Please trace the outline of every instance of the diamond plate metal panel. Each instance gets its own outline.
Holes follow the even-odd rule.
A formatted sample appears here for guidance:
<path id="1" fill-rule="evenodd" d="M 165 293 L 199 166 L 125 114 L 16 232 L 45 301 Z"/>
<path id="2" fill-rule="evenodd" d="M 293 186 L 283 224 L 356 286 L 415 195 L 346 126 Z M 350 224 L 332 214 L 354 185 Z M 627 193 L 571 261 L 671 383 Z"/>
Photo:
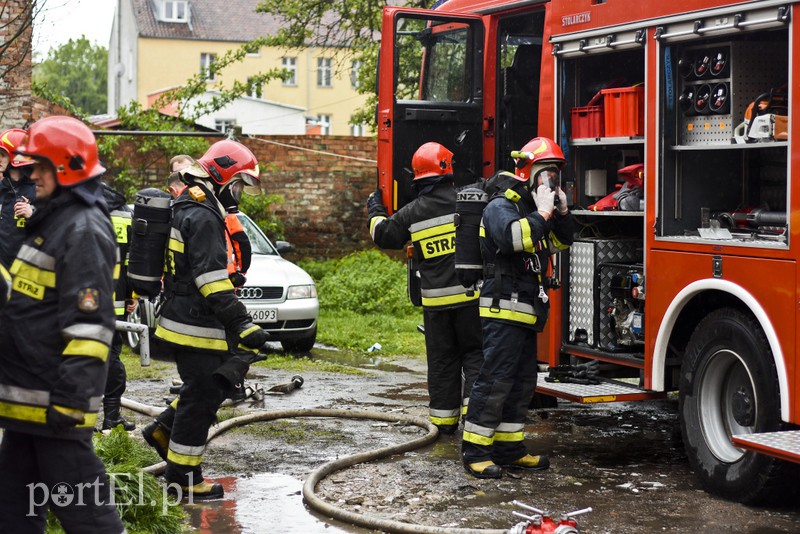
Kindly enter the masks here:
<path id="1" fill-rule="evenodd" d="M 569 294 L 568 339 L 570 343 L 582 342 L 583 333 L 585 332 L 586 345 L 596 348 L 601 342 L 606 348 L 611 344 L 607 338 L 614 333 L 607 311 L 608 303 L 604 303 L 595 283 L 595 275 L 603 263 L 632 263 L 641 262 L 642 258 L 643 242 L 637 239 L 611 239 L 593 238 L 575 241 L 569 249 Z M 601 331 L 606 332 L 605 339 L 601 341 Z M 606 288 L 611 277 L 605 283 Z"/>

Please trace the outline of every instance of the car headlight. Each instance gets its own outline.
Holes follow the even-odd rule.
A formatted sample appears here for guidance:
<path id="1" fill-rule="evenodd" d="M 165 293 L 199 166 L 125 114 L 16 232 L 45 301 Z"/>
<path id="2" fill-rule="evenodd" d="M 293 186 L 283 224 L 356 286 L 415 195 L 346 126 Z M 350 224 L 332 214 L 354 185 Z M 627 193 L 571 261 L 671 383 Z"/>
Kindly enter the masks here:
<path id="1" fill-rule="evenodd" d="M 314 284 L 309 285 L 305 285 L 289 286 L 287 294 L 287 299 L 317 298 L 317 293 L 316 288 Z"/>

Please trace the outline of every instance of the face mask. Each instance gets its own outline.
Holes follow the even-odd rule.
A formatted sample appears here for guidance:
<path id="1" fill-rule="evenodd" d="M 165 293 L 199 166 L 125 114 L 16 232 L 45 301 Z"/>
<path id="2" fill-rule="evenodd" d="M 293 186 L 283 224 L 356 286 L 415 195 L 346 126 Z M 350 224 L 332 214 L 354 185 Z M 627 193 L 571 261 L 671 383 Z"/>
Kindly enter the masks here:
<path id="1" fill-rule="evenodd" d="M 552 190 L 554 190 L 561 185 L 560 172 L 557 168 L 553 167 L 554 168 L 547 168 L 541 171 L 538 175 L 538 185 L 546 185 Z"/>

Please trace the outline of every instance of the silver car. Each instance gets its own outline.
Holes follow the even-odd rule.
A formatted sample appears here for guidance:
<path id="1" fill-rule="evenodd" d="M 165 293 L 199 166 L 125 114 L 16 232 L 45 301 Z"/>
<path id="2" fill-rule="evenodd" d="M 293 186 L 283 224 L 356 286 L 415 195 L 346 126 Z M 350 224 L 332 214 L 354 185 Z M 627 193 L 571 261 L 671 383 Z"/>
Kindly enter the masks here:
<path id="1" fill-rule="evenodd" d="M 237 295 L 247 308 L 255 323 L 269 332 L 272 340 L 280 342 L 284 350 L 290 352 L 307 352 L 311 350 L 316 340 L 319 305 L 316 288 L 312 279 L 303 269 L 281 257 L 280 253 L 291 251 L 291 244 L 278 240 L 274 246 L 260 229 L 247 215 L 239 213 L 239 218 L 252 246 L 252 259 L 245 286 L 235 291 Z M 153 333 L 158 320 L 153 302 L 147 299 L 140 299 L 140 306 L 128 319 L 132 322 L 145 322 Z M 129 344 L 135 352 L 139 349 L 139 335 L 130 331 L 127 335 Z"/>

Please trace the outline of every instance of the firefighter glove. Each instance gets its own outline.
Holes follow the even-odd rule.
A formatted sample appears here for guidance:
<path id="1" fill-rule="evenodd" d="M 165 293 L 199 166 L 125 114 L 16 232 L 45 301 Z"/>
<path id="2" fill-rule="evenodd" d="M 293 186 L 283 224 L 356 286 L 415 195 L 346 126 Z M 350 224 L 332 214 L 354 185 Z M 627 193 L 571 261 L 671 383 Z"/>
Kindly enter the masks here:
<path id="1" fill-rule="evenodd" d="M 46 424 L 54 433 L 60 433 L 85 422 L 84 413 L 78 410 L 71 409 L 50 404 L 47 408 L 46 413 Z"/>
<path id="2" fill-rule="evenodd" d="M 367 200 L 367 205 L 368 213 L 370 217 L 377 215 L 386 215 L 386 209 L 383 203 L 382 199 L 382 195 L 380 191 L 375 191 L 370 194 Z"/>
<path id="3" fill-rule="evenodd" d="M 558 212 L 562 215 L 566 215 L 568 211 L 567 198 L 565 192 L 558 186 L 555 191 L 556 193 L 556 197 L 557 201 L 555 202 L 558 207 Z"/>
<path id="4" fill-rule="evenodd" d="M 236 354 L 228 359 L 218 368 L 212 372 L 212 377 L 221 389 L 226 392 L 230 392 L 242 386 L 250 365 L 250 360 L 246 355 Z"/>
<path id="5" fill-rule="evenodd" d="M 549 186 L 543 184 L 539 186 L 533 196 L 538 211 L 543 213 L 552 214 L 554 208 L 556 192 L 548 187 Z"/>
<path id="6" fill-rule="evenodd" d="M 229 278 L 234 288 L 238 288 L 243 287 L 246 282 L 246 278 L 241 272 L 237 271 L 230 274 Z"/>
<path id="7" fill-rule="evenodd" d="M 269 337 L 268 333 L 253 323 L 246 324 L 243 329 L 239 334 L 240 339 L 240 343 L 246 347 L 253 349 L 259 349 L 268 341 Z"/>

